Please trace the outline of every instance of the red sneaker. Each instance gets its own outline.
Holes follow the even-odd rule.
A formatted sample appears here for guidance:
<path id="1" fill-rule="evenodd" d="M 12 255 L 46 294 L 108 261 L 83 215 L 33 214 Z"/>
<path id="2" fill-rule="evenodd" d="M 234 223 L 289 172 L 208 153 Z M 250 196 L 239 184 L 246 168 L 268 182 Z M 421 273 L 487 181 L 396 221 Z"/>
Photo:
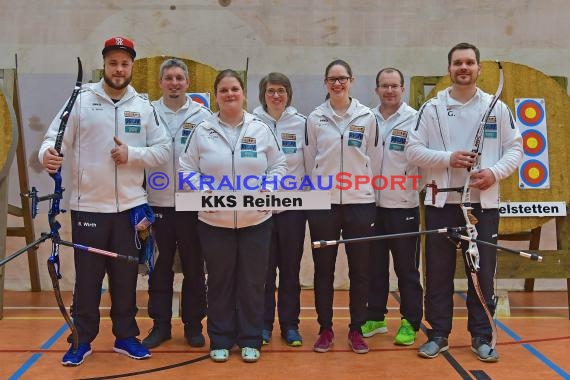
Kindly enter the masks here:
<path id="1" fill-rule="evenodd" d="M 363 339 L 363 337 L 360 332 L 356 331 L 350 331 L 348 335 L 348 342 L 351 347 L 353 351 L 353 352 L 361 354 L 367 353 L 369 352 L 369 348 L 368 346 Z"/>
<path id="2" fill-rule="evenodd" d="M 322 331 L 314 345 L 314 351 L 323 353 L 329 351 L 334 341 L 334 334 L 332 330 L 333 329 L 326 329 Z"/>

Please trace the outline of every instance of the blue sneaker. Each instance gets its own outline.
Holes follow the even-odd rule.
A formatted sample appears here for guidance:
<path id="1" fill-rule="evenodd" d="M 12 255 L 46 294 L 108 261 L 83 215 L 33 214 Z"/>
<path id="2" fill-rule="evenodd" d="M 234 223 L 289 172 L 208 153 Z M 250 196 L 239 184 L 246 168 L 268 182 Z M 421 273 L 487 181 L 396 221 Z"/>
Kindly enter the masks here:
<path id="1" fill-rule="evenodd" d="M 60 363 L 65 366 L 78 366 L 83 363 L 84 359 L 92 353 L 91 347 L 89 343 L 84 343 L 79 344 L 78 349 L 74 350 L 72 345 L 63 357 Z"/>
<path id="2" fill-rule="evenodd" d="M 289 329 L 291 330 L 288 330 L 284 333 L 282 333 L 282 336 L 285 340 L 289 346 L 296 347 L 302 346 L 302 338 L 298 330 L 294 329 Z"/>
<path id="3" fill-rule="evenodd" d="M 119 353 L 124 354 L 134 359 L 145 359 L 151 357 L 151 353 L 137 338 L 133 337 L 122 339 L 116 339 L 113 350 Z"/>

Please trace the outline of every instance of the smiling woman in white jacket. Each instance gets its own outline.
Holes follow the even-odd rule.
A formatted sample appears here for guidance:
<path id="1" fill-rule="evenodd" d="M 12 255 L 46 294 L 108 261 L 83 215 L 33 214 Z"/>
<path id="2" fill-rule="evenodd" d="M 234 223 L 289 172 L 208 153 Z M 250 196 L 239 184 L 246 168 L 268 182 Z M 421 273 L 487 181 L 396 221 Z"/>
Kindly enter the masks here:
<path id="1" fill-rule="evenodd" d="M 272 334 L 276 303 L 275 299 L 277 267 L 279 269 L 278 312 L 281 335 L 289 346 L 302 346 L 302 338 L 299 332 L 300 298 L 301 287 L 299 277 L 301 259 L 303 254 L 306 223 L 306 214 L 304 210 L 289 210 L 273 214 L 273 232 L 265 290 L 265 310 L 263 336 L 263 343 L 268 344 Z M 296 109 L 291 106 L 293 92 L 290 80 L 285 74 L 273 72 L 262 78 L 259 84 L 259 98 L 261 105 L 252 112 L 273 129 L 281 145 L 287 161 L 287 176 L 294 176 L 296 181 L 301 181 L 305 174 L 305 169 L 303 157 L 304 133 L 306 118 L 298 113 Z"/>
<path id="2" fill-rule="evenodd" d="M 333 186 L 331 193 L 331 210 L 309 210 L 308 219 L 312 240 L 337 240 L 342 232 L 343 238 L 353 238 L 373 235 L 375 215 L 375 194 L 371 184 L 373 175 L 378 175 L 381 151 L 378 142 L 379 133 L 376 118 L 370 110 L 348 95 L 353 79 L 352 70 L 346 61 L 335 60 L 326 67 L 324 82 L 328 90 L 327 101 L 315 109 L 308 117 L 306 129 L 305 166 L 314 184 L 318 182 L 318 178 L 334 176 L 342 172 L 347 173 L 353 177 L 358 176 L 367 177 L 370 181 L 365 185 L 343 186 Z M 348 340 L 353 351 L 357 353 L 367 353 L 369 348 L 362 338 L 361 326 L 366 321 L 366 307 L 368 288 L 369 243 L 349 244 L 346 248 L 349 268 L 350 286 L 350 320 Z M 335 265 L 338 247 L 331 246 L 320 249 L 313 249 L 315 296 L 315 302 L 320 328 L 319 337 L 314 346 L 316 352 L 326 352 L 331 348 L 334 338 L 332 327 L 334 290 L 333 286 Z"/>
<path id="3" fill-rule="evenodd" d="M 198 226 L 201 248 L 205 258 L 208 275 L 208 334 L 210 338 L 210 358 L 217 363 L 229 360 L 229 350 L 236 344 L 242 349 L 242 360 L 253 363 L 259 359 L 261 349 L 264 308 L 264 289 L 272 225 L 270 212 L 259 210 L 245 211 L 226 211 L 200 212 Z M 186 150 L 180 157 L 180 169 L 186 177 L 193 172 L 192 182 L 198 190 L 201 176 L 213 178 L 213 188 L 218 188 L 222 181 L 230 181 L 235 189 L 238 176 L 252 175 L 260 178 L 265 175 L 276 179 L 277 184 L 286 171 L 286 161 L 274 134 L 266 124 L 243 110 L 245 96 L 243 82 L 234 70 L 223 70 L 216 78 L 214 86 L 219 112 L 198 125 L 190 136 Z M 270 181 L 268 190 L 272 190 Z"/>

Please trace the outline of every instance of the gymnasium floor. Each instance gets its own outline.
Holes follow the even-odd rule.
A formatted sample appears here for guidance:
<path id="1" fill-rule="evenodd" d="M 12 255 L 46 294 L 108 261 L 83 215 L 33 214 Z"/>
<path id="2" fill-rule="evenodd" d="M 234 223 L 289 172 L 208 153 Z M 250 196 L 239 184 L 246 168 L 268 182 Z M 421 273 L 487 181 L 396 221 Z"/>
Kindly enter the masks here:
<path id="1" fill-rule="evenodd" d="M 228 363 L 214 363 L 209 359 L 207 347 L 196 349 L 186 345 L 179 318 L 173 322 L 173 339 L 153 350 L 150 360 L 136 361 L 112 351 L 113 339 L 109 317 L 109 296 L 104 292 L 101 310 L 102 319 L 100 332 L 93 344 L 94 353 L 79 367 L 63 367 L 59 362 L 68 345 L 65 340 L 68 332 L 51 292 L 5 292 L 4 318 L 0 322 L 0 379 L 101 379 L 124 378 L 151 379 L 241 379 L 252 378 L 275 379 L 456 379 L 570 379 L 570 321 L 568 317 L 567 293 L 560 291 L 509 292 L 511 316 L 497 320 L 499 335 L 498 349 L 502 359 L 497 363 L 481 363 L 468 348 L 470 342 L 466 327 L 464 293 L 455 294 L 454 329 L 450 338 L 450 352 L 431 360 L 419 358 L 416 354 L 417 347 L 426 340 L 425 332 L 419 331 L 416 343 L 410 347 L 397 347 L 391 343 L 399 325 L 398 294 L 393 292 L 389 300 L 388 333 L 369 338 L 370 352 L 363 356 L 352 352 L 346 342 L 348 319 L 348 292 L 339 290 L 335 294 L 334 328 L 336 339 L 332 350 L 327 353 L 316 353 L 311 350 L 318 333 L 312 290 L 302 290 L 301 332 L 304 339 L 304 346 L 297 348 L 288 347 L 280 338 L 277 326 L 270 344 L 263 347 L 261 359 L 255 364 L 244 364 L 237 349 L 233 350 Z M 146 313 L 147 293 L 141 290 L 138 294 L 138 321 L 143 338 L 152 324 Z M 64 300 L 69 306 L 71 296 L 70 292 L 64 292 Z"/>

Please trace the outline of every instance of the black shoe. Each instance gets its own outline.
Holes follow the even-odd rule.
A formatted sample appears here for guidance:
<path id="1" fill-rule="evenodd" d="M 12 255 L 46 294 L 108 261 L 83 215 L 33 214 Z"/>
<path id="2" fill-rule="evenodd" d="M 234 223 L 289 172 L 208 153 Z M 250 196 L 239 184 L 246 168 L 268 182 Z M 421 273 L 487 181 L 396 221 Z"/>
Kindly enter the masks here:
<path id="1" fill-rule="evenodd" d="M 189 334 L 185 334 L 185 337 L 189 345 L 193 347 L 201 347 L 205 346 L 205 339 L 204 335 L 200 332 L 196 332 L 198 333 Z"/>
<path id="2" fill-rule="evenodd" d="M 184 335 L 186 339 L 188 344 L 193 347 L 201 347 L 205 346 L 205 338 L 202 332 L 202 328 L 201 324 L 193 328 L 189 326 L 191 325 L 187 323 L 184 326 Z"/>
<path id="3" fill-rule="evenodd" d="M 171 339 L 171 331 L 170 327 L 163 327 L 155 325 L 150 331 L 147 337 L 143 339 L 142 344 L 147 348 L 153 348 L 157 347 L 164 342 Z"/>

